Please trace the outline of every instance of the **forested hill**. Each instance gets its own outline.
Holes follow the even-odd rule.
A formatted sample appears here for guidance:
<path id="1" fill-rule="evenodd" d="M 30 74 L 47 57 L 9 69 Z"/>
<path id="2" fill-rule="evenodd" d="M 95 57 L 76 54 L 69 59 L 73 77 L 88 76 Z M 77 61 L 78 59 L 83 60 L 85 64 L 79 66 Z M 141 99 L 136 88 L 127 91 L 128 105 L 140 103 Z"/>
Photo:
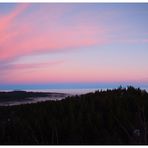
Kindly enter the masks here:
<path id="1" fill-rule="evenodd" d="M 67 94 L 61 93 L 57 93 L 53 92 L 55 93 L 49 92 L 30 92 L 18 90 L 14 90 L 16 91 L 11 91 L 7 92 L 3 91 L 0 91 L 0 102 L 15 101 L 21 101 L 29 99 L 27 98 L 31 98 L 46 97 L 51 97 L 53 95 L 65 96 Z"/>
<path id="2" fill-rule="evenodd" d="M 24 105 L 5 107 L 0 107 L 0 144 L 69 144 L 67 145 L 74 144 L 148 144 L 148 93 L 145 91 L 131 87 L 125 88 L 120 88 L 112 90 L 101 91 L 97 91 L 94 93 L 90 93 L 85 95 L 69 97 L 65 99 L 58 101 L 51 101 L 40 103 Z"/>

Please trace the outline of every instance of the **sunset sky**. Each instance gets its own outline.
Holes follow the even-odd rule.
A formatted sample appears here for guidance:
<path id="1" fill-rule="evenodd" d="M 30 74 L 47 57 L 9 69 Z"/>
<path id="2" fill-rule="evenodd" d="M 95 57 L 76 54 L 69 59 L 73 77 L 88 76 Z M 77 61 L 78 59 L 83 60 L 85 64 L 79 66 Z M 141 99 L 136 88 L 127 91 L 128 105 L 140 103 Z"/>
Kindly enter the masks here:
<path id="1" fill-rule="evenodd" d="M 102 3 L 78 3 L 80 4 L 72 3 L 71 4 L 65 3 L 39 3 L 0 3 L 0 89 L 33 88 L 81 88 L 106 87 L 124 85 L 130 84 L 141 87 L 148 87 L 148 3 L 143 4 L 109 3 L 104 4 Z"/>

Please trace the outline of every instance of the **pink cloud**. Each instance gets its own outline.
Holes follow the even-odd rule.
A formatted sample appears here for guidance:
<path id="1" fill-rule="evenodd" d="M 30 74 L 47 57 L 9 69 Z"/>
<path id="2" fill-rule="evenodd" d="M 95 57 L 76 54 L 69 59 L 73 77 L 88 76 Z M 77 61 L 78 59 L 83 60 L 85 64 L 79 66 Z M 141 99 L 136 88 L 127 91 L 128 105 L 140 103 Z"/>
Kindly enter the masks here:
<path id="1" fill-rule="evenodd" d="M 25 39 L 26 40 L 16 41 L 18 40 L 16 37 L 16 40 L 10 41 L 10 43 L 4 46 L 4 49 L 2 53 L 1 54 L 1 58 L 10 58 L 14 56 L 28 55 L 29 54 L 44 52 L 52 52 L 62 50 L 69 50 L 73 48 L 85 47 L 93 45 L 102 44 L 106 41 L 104 40 L 106 39 L 102 38 L 102 33 L 98 31 L 96 32 L 101 35 L 99 36 L 98 37 L 95 30 L 91 30 L 92 28 L 88 26 L 84 28 L 82 26 L 79 28 L 70 28 L 72 27 L 61 29 L 57 32 L 49 32 L 41 34 L 40 33 L 36 36 L 31 36 Z M 21 30 L 20 34 L 15 32 L 9 35 L 10 39 L 15 35 L 18 36 L 16 35 L 20 36 L 21 34 L 21 32 L 23 36 L 26 31 L 21 29 Z M 9 49 L 9 52 L 5 52 L 8 51 Z"/>
<path id="2" fill-rule="evenodd" d="M 26 9 L 29 5 L 30 4 L 21 4 L 15 8 L 16 9 L 12 11 L 14 12 L 10 12 L 8 15 L 2 16 L 0 18 L 0 33 L 4 31 L 5 30 L 7 30 L 10 26 L 12 22 L 13 24 L 14 19 Z"/>
<path id="3" fill-rule="evenodd" d="M 25 11 L 27 7 L 28 9 L 29 4 L 21 4 L 15 8 L 12 12 L 6 15 L 0 17 L 0 36 L 1 36 L 0 40 L 1 50 L 0 59 L 2 60 L 6 58 L 7 58 L 7 54 L 9 58 L 10 56 L 11 58 L 11 53 L 13 52 L 12 47 L 13 46 L 10 46 L 14 44 L 11 44 L 14 40 L 18 38 L 19 36 L 20 35 L 27 31 L 27 24 L 26 26 L 22 24 L 22 25 L 18 27 L 15 22 L 17 17 L 18 16 L 24 11 Z M 13 58 L 13 53 L 12 56 Z"/>
<path id="4" fill-rule="evenodd" d="M 41 9 L 37 11 L 25 14 L 25 11 L 28 7 L 28 5 L 22 5 L 17 6 L 10 14 L 8 14 L 1 19 L 2 24 L 4 24 L 0 26 L 0 34 L 4 38 L 0 38 L 0 42 L 1 48 L 0 53 L 0 60 L 2 61 L 17 60 L 18 56 L 20 58 L 25 56 L 43 53 L 48 53 L 48 54 L 56 52 L 76 50 L 80 49 L 81 47 L 85 47 L 104 44 L 109 41 L 106 38 L 106 30 L 103 25 L 98 25 L 98 23 L 92 22 L 88 22 L 82 21 L 80 16 L 73 19 L 73 22 L 67 23 L 63 23 L 61 17 L 70 10 L 65 8 L 58 10 L 60 9 Z M 75 81 L 85 81 L 90 79 L 89 72 L 86 76 L 84 71 L 80 69 L 81 74 L 69 67 L 65 68 L 61 67 L 63 61 L 59 60 L 57 61 L 37 62 L 34 64 L 29 63 L 29 64 L 24 63 L 20 64 L 16 62 L 18 64 L 7 64 L 3 67 L 3 71 L 1 73 L 1 82 L 10 83 L 18 83 L 41 82 L 67 82 L 72 80 Z M 23 18 L 19 17 L 23 12 Z M 94 79 L 96 80 L 97 76 L 95 75 Z"/>
<path id="5" fill-rule="evenodd" d="M 33 13 L 30 17 L 30 15 L 23 20 L 24 19 L 19 20 L 17 16 L 24 12 L 27 7 L 28 9 L 28 5 L 23 5 L 23 4 L 18 6 L 15 10 L 6 16 L 5 15 L 1 21 L 3 25 L 1 25 L 0 30 L 4 30 L 0 32 L 3 37 L 3 38 L 0 39 L 1 46 L 1 50 L 0 59 L 3 60 L 12 59 L 17 57 L 31 54 L 51 52 L 56 52 L 61 50 L 65 50 L 76 49 L 82 47 L 104 44 L 106 42 L 105 35 L 105 29 L 101 26 L 98 27 L 97 24 L 93 23 L 81 23 L 79 19 L 74 18 L 76 19 L 74 24 L 70 25 L 66 25 L 61 23 L 61 15 L 64 15 L 65 11 L 65 9 L 61 9 L 59 14 L 57 12 L 58 10 L 51 9 L 49 15 L 45 15 L 44 11 L 42 9 L 38 12 L 31 12 Z M 41 24 L 38 19 L 41 19 L 46 24 Z M 32 19 L 33 17 L 33 22 L 28 22 Z M 54 22 L 53 19 L 53 15 L 54 17 Z"/>
<path id="6" fill-rule="evenodd" d="M 53 62 L 49 62 L 41 63 L 27 64 L 14 64 L 12 65 L 13 69 L 18 69 L 16 70 L 23 69 L 30 69 L 43 68 L 47 67 L 52 66 L 63 63 L 63 61 L 57 61 Z"/>
<path id="7" fill-rule="evenodd" d="M 51 67 L 56 67 L 64 63 L 64 60 L 56 60 L 54 61 L 49 61 L 41 63 L 32 63 L 26 64 L 28 63 L 20 64 L 8 64 L 4 66 L 0 67 L 1 69 L 1 73 L 0 71 L 1 77 L 1 82 L 10 83 L 22 83 L 37 82 L 41 82 L 42 79 L 45 83 L 49 78 L 51 73 L 49 69 L 53 68 Z"/>

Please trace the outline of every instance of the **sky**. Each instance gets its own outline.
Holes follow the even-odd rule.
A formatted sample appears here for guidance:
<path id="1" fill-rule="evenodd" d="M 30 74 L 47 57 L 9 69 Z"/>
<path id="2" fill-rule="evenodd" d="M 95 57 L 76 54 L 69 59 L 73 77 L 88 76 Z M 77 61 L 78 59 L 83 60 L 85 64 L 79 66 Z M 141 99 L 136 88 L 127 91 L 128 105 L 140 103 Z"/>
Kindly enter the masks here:
<path id="1" fill-rule="evenodd" d="M 110 87 L 122 85 L 132 85 L 140 87 L 148 87 L 148 18 L 148 3 L 67 3 L 0 3 L 0 89 L 23 89 L 64 88 L 82 88 L 105 87 Z"/>

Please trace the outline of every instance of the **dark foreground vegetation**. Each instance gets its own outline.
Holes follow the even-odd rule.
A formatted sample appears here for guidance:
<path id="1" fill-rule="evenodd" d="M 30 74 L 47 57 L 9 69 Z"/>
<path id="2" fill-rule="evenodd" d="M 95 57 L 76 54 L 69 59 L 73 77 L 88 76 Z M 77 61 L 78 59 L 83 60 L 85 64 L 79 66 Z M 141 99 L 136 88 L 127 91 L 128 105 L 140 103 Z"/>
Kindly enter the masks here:
<path id="1" fill-rule="evenodd" d="M 102 91 L 98 91 L 84 95 L 71 97 L 67 97 L 66 99 L 59 101 L 50 101 L 41 103 L 24 105 L 4 107 L 0 107 L 0 144 L 148 144 L 148 92 L 138 89 L 131 87 L 126 88 L 120 88 L 112 90 Z"/>

